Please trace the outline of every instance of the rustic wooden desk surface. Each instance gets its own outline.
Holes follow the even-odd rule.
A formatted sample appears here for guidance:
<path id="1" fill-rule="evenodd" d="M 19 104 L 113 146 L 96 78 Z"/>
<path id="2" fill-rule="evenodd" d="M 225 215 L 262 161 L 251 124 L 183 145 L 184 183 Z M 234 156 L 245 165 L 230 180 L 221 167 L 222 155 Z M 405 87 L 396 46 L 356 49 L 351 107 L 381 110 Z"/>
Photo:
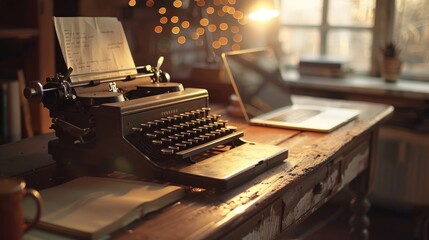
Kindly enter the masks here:
<path id="1" fill-rule="evenodd" d="M 370 167 L 374 161 L 379 124 L 393 112 L 393 108 L 387 105 L 325 100 L 295 96 L 294 102 L 299 103 L 309 102 L 325 105 L 356 108 L 361 110 L 360 117 L 329 134 L 252 126 L 247 125 L 240 119 L 230 119 L 230 123 L 245 131 L 244 139 L 250 141 L 268 143 L 284 146 L 289 149 L 289 156 L 285 163 L 268 171 L 236 188 L 222 194 L 195 190 L 178 203 L 131 225 L 128 229 L 114 235 L 121 239 L 242 239 L 273 239 L 282 231 L 286 230 L 307 216 L 353 180 L 357 179 L 353 187 L 357 195 L 353 200 L 355 212 L 353 222 L 353 234 L 357 237 L 365 238 L 367 202 L 365 196 L 368 190 L 368 181 Z"/>
<path id="2" fill-rule="evenodd" d="M 229 118 L 231 124 L 245 131 L 244 140 L 274 144 L 287 147 L 289 151 L 289 157 L 284 163 L 229 191 L 222 193 L 209 192 L 199 189 L 193 189 L 179 202 L 141 219 L 114 233 L 112 237 L 121 239 L 272 239 L 295 225 L 332 197 L 346 185 L 350 183 L 350 187 L 357 195 L 352 201 L 354 213 L 352 220 L 352 234 L 359 239 L 366 239 L 368 222 L 365 215 L 368 208 L 367 194 L 371 172 L 371 167 L 374 163 L 379 125 L 393 113 L 393 107 L 386 105 L 300 97 L 294 96 L 294 102 L 356 108 L 362 110 L 357 119 L 328 134 L 252 126 L 247 125 L 242 119 Z"/>

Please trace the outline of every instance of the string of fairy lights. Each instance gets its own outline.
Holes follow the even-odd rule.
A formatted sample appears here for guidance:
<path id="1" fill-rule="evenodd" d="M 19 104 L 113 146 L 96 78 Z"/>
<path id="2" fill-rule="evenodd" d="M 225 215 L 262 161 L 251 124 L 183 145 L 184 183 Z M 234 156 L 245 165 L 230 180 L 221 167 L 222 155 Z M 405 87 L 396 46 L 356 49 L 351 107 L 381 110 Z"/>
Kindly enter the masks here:
<path id="1" fill-rule="evenodd" d="M 187 41 L 195 41 L 197 45 L 209 44 L 214 50 L 228 48 L 231 50 L 239 50 L 243 39 L 240 26 L 246 25 L 249 21 L 243 12 L 236 8 L 236 0 L 176 0 L 172 1 L 163 1 L 164 5 L 159 7 L 157 10 L 159 18 L 159 23 L 155 25 L 153 31 L 158 34 L 166 33 L 170 32 L 178 44 L 186 44 Z M 198 19 L 187 19 L 178 15 L 176 10 L 183 8 L 189 8 L 189 4 L 194 4 L 199 10 L 199 15 Z M 153 8 L 157 5 L 154 0 L 145 0 L 145 6 L 149 8 Z M 133 7 L 137 4 L 136 0 L 129 0 L 129 6 Z M 166 2 L 171 2 L 169 7 Z"/>

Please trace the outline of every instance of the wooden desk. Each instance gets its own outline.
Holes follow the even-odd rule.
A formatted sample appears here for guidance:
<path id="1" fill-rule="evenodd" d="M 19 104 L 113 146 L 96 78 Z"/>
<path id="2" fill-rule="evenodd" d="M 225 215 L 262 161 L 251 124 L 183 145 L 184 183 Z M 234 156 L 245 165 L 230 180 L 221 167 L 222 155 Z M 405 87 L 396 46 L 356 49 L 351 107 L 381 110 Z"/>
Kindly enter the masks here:
<path id="1" fill-rule="evenodd" d="M 357 76 L 352 76 L 342 79 L 338 79 L 304 76 L 290 74 L 287 82 L 293 94 L 295 94 L 335 99 L 375 102 L 394 106 L 395 111 L 391 118 L 381 127 L 379 136 L 380 144 L 377 165 L 377 170 L 373 188 L 370 195 L 372 202 L 379 205 L 401 207 L 405 209 L 429 207 L 429 193 L 426 189 L 429 184 L 429 177 L 427 173 L 429 169 L 429 116 L 429 82 L 412 80 L 400 79 L 395 83 L 387 83 L 382 79 L 373 77 Z M 421 218 L 427 218 L 427 214 Z M 412 212 L 422 212 L 418 210 Z"/>
<path id="2" fill-rule="evenodd" d="M 230 125 L 235 125 L 245 131 L 244 139 L 251 141 L 269 143 L 284 146 L 289 149 L 289 157 L 285 163 L 270 170 L 234 189 L 223 193 L 215 193 L 193 188 L 180 202 L 141 219 L 113 234 L 114 238 L 123 239 L 239 239 L 243 238 L 262 239 L 274 239 L 283 231 L 287 231 L 301 221 L 347 185 L 356 193 L 356 197 L 352 200 L 354 213 L 352 224 L 352 234 L 359 239 L 367 239 L 366 229 L 368 222 L 365 215 L 370 205 L 366 197 L 375 158 L 379 124 L 393 113 L 393 108 L 388 105 L 338 101 L 301 97 L 294 97 L 294 101 L 298 103 L 310 102 L 325 105 L 353 107 L 362 110 L 358 118 L 335 131 L 328 134 L 252 126 L 248 126 L 242 120 L 230 118 Z"/>

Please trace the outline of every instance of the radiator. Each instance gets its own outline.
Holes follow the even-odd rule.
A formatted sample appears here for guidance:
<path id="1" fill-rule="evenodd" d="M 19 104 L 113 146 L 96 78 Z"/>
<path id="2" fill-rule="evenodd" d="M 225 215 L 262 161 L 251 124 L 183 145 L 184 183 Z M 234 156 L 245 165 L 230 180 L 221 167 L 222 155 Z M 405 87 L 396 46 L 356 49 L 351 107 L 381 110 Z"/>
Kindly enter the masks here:
<path id="1" fill-rule="evenodd" d="M 418 133 L 409 131 L 390 128 L 381 128 L 379 141 L 378 156 L 376 163 L 371 196 L 376 201 L 381 201 L 388 204 L 422 205 L 429 206 L 429 134 Z"/>

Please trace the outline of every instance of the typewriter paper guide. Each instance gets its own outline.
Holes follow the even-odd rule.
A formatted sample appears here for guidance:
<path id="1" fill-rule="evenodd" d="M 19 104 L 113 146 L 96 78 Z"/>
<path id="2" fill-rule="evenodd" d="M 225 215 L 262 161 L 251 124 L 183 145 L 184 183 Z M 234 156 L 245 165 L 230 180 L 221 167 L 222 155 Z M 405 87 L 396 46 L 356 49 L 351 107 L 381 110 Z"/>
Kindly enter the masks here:
<path id="1" fill-rule="evenodd" d="M 136 74 L 135 65 L 129 47 L 121 22 L 117 18 L 105 17 L 54 17 L 54 23 L 57 36 L 67 68 L 73 67 L 73 71 L 70 79 L 73 82 L 83 82 L 92 80 Z M 85 76 L 75 76 L 83 74 Z"/>

